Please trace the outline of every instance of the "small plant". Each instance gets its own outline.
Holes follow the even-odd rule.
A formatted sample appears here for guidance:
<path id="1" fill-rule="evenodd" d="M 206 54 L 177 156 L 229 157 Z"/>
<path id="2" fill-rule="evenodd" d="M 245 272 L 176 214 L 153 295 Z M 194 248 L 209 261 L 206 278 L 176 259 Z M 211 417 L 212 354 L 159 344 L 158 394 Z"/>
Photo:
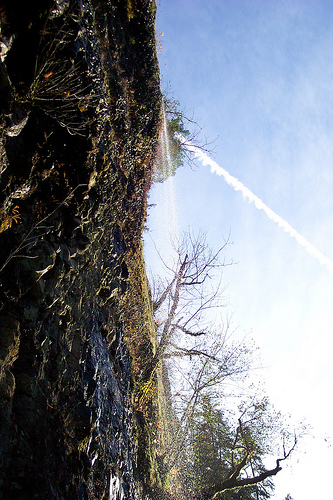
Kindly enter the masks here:
<path id="1" fill-rule="evenodd" d="M 131 0 L 125 0 L 125 6 L 127 11 L 127 15 L 128 21 L 131 21 L 135 16 L 135 11 Z"/>
<path id="2" fill-rule="evenodd" d="M 161 53 L 163 49 L 162 42 L 158 37 L 162 37 L 164 36 L 164 32 L 162 32 L 157 35 L 156 36 L 156 44 L 158 52 L 160 52 Z"/>
<path id="3" fill-rule="evenodd" d="M 89 88 L 84 82 L 82 64 L 74 60 L 78 57 L 70 49 L 76 37 L 76 32 L 73 26 L 73 16 L 67 12 L 62 27 L 58 27 L 51 14 L 47 20 L 40 41 L 40 49 L 36 61 L 34 79 L 27 94 L 19 100 L 24 103 L 40 109 L 53 118 L 72 135 L 82 135 L 88 121 L 82 115 L 93 104 L 94 98 Z"/>
<path id="4" fill-rule="evenodd" d="M 12 227 L 13 222 L 18 223 L 21 218 L 20 214 L 19 213 L 19 207 L 16 205 L 12 210 L 11 214 L 8 215 L 2 222 L 0 226 L 0 233 L 1 233 Z"/>
<path id="5" fill-rule="evenodd" d="M 26 255 L 22 255 L 20 252 L 30 246 L 33 240 L 39 239 L 38 236 L 34 236 L 33 234 L 35 230 L 41 228 L 42 224 L 53 216 L 61 206 L 65 205 L 72 197 L 74 193 L 78 188 L 88 186 L 85 184 L 78 184 L 60 204 L 50 213 L 33 225 L 31 229 L 28 233 L 24 235 L 22 240 L 16 248 L 10 252 L 10 253 L 0 269 L 0 274 L 12 259 L 18 257 L 33 258 Z M 11 215 L 5 218 L 0 227 L 0 233 L 11 227 L 13 221 L 17 222 L 21 218 L 18 211 L 19 206 L 15 206 L 13 210 Z"/>

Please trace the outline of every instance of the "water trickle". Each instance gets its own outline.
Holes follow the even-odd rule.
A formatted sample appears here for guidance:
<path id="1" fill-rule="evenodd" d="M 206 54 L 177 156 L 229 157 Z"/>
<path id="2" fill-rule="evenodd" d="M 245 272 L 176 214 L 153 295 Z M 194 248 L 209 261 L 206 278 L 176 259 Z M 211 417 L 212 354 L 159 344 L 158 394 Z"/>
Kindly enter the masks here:
<path id="1" fill-rule="evenodd" d="M 172 173 L 172 162 L 170 152 L 169 136 L 168 133 L 167 120 L 164 101 L 162 101 L 162 131 L 160 139 L 161 140 L 162 158 L 162 163 L 163 173 L 166 174 L 165 177 L 171 177 Z"/>
<path id="2" fill-rule="evenodd" d="M 110 474 L 109 495 L 109 500 L 124 500 L 124 495 L 122 486 L 118 476 L 112 476 L 112 474 Z"/>
<path id="3" fill-rule="evenodd" d="M 170 246 L 170 242 L 176 240 L 179 233 L 177 211 L 175 183 L 174 181 L 172 157 L 170 151 L 170 140 L 168 132 L 168 128 L 167 119 L 164 102 L 162 102 L 162 128 L 159 140 L 160 141 L 161 161 L 161 167 L 164 180 L 162 184 L 158 186 L 158 193 L 157 214 L 159 223 L 157 228 L 159 228 L 156 243 L 159 249 L 164 248 L 165 252 L 169 254 L 171 250 Z"/>

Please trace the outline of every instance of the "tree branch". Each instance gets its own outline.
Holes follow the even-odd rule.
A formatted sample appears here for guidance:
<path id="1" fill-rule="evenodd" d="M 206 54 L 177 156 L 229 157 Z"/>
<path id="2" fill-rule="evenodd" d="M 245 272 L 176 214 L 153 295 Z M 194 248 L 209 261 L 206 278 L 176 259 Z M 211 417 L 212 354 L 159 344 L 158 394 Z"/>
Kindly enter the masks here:
<path id="1" fill-rule="evenodd" d="M 241 471 L 246 465 L 250 454 L 247 453 L 239 464 L 236 465 L 235 470 L 229 477 L 220 483 L 216 485 L 215 489 L 219 490 L 212 496 L 210 500 L 219 500 L 221 494 L 227 491 L 233 490 L 258 484 L 262 482 L 269 477 L 275 476 L 278 472 L 283 470 L 279 463 L 287 459 L 295 448 L 297 443 L 297 439 L 296 434 L 294 438 L 294 443 L 288 453 L 284 453 L 284 457 L 276 460 L 276 467 L 272 469 L 266 470 L 255 476 L 246 478 L 237 478 Z"/>

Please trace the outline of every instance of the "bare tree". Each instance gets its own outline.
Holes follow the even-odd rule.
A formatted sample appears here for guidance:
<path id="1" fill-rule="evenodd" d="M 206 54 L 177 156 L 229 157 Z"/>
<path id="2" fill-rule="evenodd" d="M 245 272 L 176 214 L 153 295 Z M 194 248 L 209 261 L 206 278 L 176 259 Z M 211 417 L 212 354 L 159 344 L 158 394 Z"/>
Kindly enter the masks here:
<path id="1" fill-rule="evenodd" d="M 212 324 L 212 311 L 217 312 L 226 306 L 225 287 L 222 282 L 222 272 L 224 267 L 230 265 L 221 259 L 221 254 L 228 244 L 228 238 L 217 251 L 213 252 L 206 242 L 205 233 L 195 235 L 191 232 L 186 232 L 175 250 L 176 259 L 173 266 L 168 265 L 161 259 L 168 274 L 166 278 L 154 278 L 152 289 L 153 293 L 153 307 L 158 334 L 159 343 L 146 375 L 147 378 L 151 376 L 162 359 L 168 361 L 168 367 L 180 375 L 173 378 L 178 380 L 173 387 L 174 410 L 178 420 L 178 426 L 174 433 L 172 444 L 167 451 L 170 468 L 180 457 L 190 429 L 197 406 L 202 396 L 215 390 L 221 392 L 224 382 L 238 379 L 248 372 L 251 362 L 252 347 L 241 341 L 235 341 L 230 321 L 223 322 L 218 326 Z"/>
<path id="2" fill-rule="evenodd" d="M 203 399 L 208 396 L 218 400 L 224 399 L 224 404 L 229 395 L 236 396 L 239 384 L 248 373 L 253 364 L 252 346 L 236 339 L 235 333 L 230 327 L 229 321 L 215 330 L 206 333 L 204 337 L 204 343 L 197 348 L 193 347 L 184 348 L 170 344 L 173 349 L 167 356 L 170 360 L 169 367 L 173 375 L 170 382 L 173 393 L 173 400 L 174 410 L 178 420 L 178 425 L 174 433 L 172 442 L 167 451 L 168 460 L 170 468 L 181 458 L 184 448 L 189 440 L 192 429 L 195 424 L 198 409 Z"/>
<path id="3" fill-rule="evenodd" d="M 240 396 L 242 402 L 239 408 L 240 413 L 233 431 L 228 435 L 229 449 L 220 452 L 225 453 L 224 472 L 205 493 L 205 498 L 212 500 L 223 500 L 224 492 L 249 487 L 256 487 L 257 491 L 272 487 L 270 479 L 282 469 L 281 462 L 289 458 L 297 443 L 297 436 L 278 423 L 279 415 L 270 410 L 267 398 L 260 400 L 255 396 L 251 398 L 242 396 L 242 380 L 253 366 L 253 347 L 248 340 L 238 340 L 229 320 L 218 326 L 212 324 L 212 310 L 218 311 L 226 305 L 225 290 L 222 281 L 222 270 L 227 264 L 220 258 L 228 243 L 228 239 L 215 253 L 210 248 L 203 233 L 196 235 L 188 231 L 176 248 L 174 265 L 168 265 L 162 260 L 167 274 L 165 278 L 154 279 L 153 286 L 153 306 L 159 341 L 156 351 L 146 376 L 151 377 L 162 358 L 173 375 L 168 381 L 173 399 L 173 426 L 172 437 L 162 458 L 164 470 L 181 469 L 184 463 L 191 462 L 191 444 L 198 422 L 198 411 L 204 399 L 209 397 L 221 408 L 226 408 L 230 401 L 227 396 Z M 274 467 L 265 469 L 262 459 L 273 452 L 270 444 L 279 437 L 282 444 Z"/>
<path id="4" fill-rule="evenodd" d="M 221 280 L 221 269 L 228 264 L 220 260 L 220 255 L 227 245 L 228 239 L 215 253 L 211 250 L 206 242 L 206 237 L 202 232 L 196 236 L 188 231 L 183 237 L 176 250 L 177 260 L 173 268 L 162 261 L 169 277 L 155 280 L 153 284 L 153 308 L 155 315 L 159 340 L 158 347 L 149 369 L 151 374 L 155 369 L 158 363 L 163 357 L 205 355 L 204 351 L 192 342 L 184 342 L 184 338 L 196 339 L 206 335 L 211 331 L 211 327 L 208 313 L 212 309 L 218 309 L 225 306 L 224 289 Z"/>

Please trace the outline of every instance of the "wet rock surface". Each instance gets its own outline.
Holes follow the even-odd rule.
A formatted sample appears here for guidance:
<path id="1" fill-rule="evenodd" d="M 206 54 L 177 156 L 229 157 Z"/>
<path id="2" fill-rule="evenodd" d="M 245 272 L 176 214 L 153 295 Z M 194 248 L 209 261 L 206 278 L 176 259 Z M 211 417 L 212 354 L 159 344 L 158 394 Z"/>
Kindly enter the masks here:
<path id="1" fill-rule="evenodd" d="M 122 304 L 126 297 L 128 275 L 127 259 L 136 250 L 141 237 L 160 113 L 160 93 L 154 29 L 154 2 L 147 0 L 127 1 L 34 2 L 33 6 L 16 1 L 8 2 L 0 11 L 1 28 L 0 93 L 0 461 L 0 499 L 62 499 L 145 498 L 137 472 L 137 443 L 133 436 L 135 414 L 132 403 L 131 359 L 124 337 Z"/>

